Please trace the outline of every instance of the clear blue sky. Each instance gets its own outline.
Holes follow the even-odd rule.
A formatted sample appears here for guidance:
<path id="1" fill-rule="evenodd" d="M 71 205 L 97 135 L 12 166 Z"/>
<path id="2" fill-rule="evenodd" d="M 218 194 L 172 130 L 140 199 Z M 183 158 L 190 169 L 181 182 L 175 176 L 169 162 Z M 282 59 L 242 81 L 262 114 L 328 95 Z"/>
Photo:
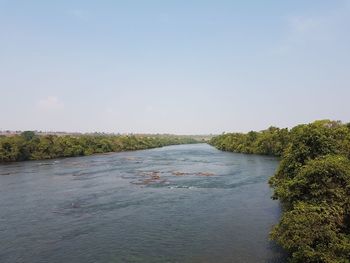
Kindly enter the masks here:
<path id="1" fill-rule="evenodd" d="M 32 1 L 0 0 L 0 130 L 35 130 L 133 132 L 191 134 L 218 133 L 225 131 L 261 130 L 271 125 L 286 127 L 323 118 L 350 121 L 350 1 L 343 0 L 255 1 L 186 0 L 168 1 L 128 1 Z"/>

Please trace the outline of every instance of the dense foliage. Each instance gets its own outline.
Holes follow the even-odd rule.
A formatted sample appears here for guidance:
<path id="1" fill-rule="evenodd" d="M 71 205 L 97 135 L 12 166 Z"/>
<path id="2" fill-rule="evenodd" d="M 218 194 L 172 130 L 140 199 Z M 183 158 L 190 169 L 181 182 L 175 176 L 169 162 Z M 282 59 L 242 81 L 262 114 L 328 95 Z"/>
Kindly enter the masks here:
<path id="1" fill-rule="evenodd" d="M 276 173 L 270 180 L 270 184 L 274 189 L 273 198 L 278 199 L 282 202 L 284 211 L 281 220 L 272 230 L 271 237 L 284 247 L 291 255 L 290 262 L 322 263 L 350 262 L 350 124 L 344 125 L 339 122 L 324 120 L 304 125 L 299 125 L 289 131 L 285 129 L 279 129 L 275 128 L 260 132 L 251 132 L 247 134 L 223 134 L 212 139 L 210 143 L 220 149 L 237 152 L 265 154 L 281 156 L 281 161 Z"/>
<path id="2" fill-rule="evenodd" d="M 181 136 L 167 136 L 163 135 L 147 136 L 126 135 L 116 136 L 108 136 L 104 135 L 96 136 L 89 135 L 75 136 L 58 136 L 54 135 L 38 136 L 33 132 L 27 131 L 19 135 L 8 137 L 0 137 L 0 162 L 5 162 L 29 160 L 50 159 L 60 157 L 68 157 L 89 155 L 97 153 L 116 152 L 121 151 L 136 150 L 152 148 L 178 144 L 195 143 L 197 141 L 189 137 Z"/>
<path id="3" fill-rule="evenodd" d="M 275 127 L 271 127 L 266 130 L 259 132 L 251 131 L 245 134 L 241 133 L 229 133 L 214 137 L 210 140 L 210 144 L 221 150 L 228 151 L 243 153 L 250 153 L 270 155 L 280 156 L 287 145 L 289 138 L 289 134 L 288 129 L 280 129 Z"/>

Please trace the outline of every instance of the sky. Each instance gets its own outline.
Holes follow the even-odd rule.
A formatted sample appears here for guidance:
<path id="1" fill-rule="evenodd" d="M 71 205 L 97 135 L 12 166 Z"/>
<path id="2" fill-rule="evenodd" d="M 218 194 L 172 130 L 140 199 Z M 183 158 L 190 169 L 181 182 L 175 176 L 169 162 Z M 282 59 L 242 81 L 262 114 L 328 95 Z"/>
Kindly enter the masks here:
<path id="1" fill-rule="evenodd" d="M 99 1 L 77 0 L 46 1 L 32 0 L 0 0 L 0 130 L 25 130 L 133 133 L 215 134 L 232 131 L 241 132 L 264 129 L 270 126 L 288 127 L 321 119 L 331 119 L 350 122 L 350 0 L 292 0 L 288 1 L 178 0 L 171 1 L 157 0 Z"/>

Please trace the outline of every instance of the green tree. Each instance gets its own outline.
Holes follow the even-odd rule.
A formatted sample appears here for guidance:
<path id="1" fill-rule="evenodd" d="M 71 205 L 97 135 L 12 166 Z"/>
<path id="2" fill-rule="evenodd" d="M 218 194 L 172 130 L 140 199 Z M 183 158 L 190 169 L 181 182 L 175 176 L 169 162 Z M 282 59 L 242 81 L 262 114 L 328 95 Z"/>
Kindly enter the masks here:
<path id="1" fill-rule="evenodd" d="M 32 140 L 35 136 L 35 132 L 31 131 L 25 131 L 21 133 L 21 136 L 27 141 L 28 141 Z"/>

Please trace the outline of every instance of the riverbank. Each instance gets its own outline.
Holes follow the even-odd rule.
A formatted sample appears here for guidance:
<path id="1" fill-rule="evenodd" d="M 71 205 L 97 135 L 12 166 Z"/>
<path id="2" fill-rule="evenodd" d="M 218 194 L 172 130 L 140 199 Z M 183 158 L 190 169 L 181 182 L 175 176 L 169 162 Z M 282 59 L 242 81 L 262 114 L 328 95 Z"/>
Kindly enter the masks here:
<path id="1" fill-rule="evenodd" d="M 307 124 L 299 125 L 290 130 L 271 127 L 266 130 L 259 132 L 252 131 L 246 134 L 238 133 L 228 133 L 213 138 L 209 143 L 221 150 L 227 151 L 277 156 L 281 156 L 281 160 L 276 173 L 269 181 L 274 190 L 273 198 L 280 200 L 284 208 L 284 212 L 279 223 L 274 228 L 271 233 L 271 238 L 275 240 L 290 253 L 292 262 L 328 263 L 333 262 L 349 262 L 350 254 L 350 131 L 350 124 L 343 124 L 338 121 L 323 120 Z"/>
<path id="2" fill-rule="evenodd" d="M 67 157 L 86 156 L 94 154 L 115 152 L 139 150 L 161 147 L 169 145 L 187 144 L 198 143 L 199 141 L 188 136 L 162 135 L 112 135 L 101 135 L 97 136 L 91 135 L 72 136 L 68 135 L 64 136 L 50 135 L 41 136 L 37 135 L 33 132 L 28 131 L 18 135 L 10 136 L 0 136 L 0 163 L 30 160 L 40 160 Z"/>

